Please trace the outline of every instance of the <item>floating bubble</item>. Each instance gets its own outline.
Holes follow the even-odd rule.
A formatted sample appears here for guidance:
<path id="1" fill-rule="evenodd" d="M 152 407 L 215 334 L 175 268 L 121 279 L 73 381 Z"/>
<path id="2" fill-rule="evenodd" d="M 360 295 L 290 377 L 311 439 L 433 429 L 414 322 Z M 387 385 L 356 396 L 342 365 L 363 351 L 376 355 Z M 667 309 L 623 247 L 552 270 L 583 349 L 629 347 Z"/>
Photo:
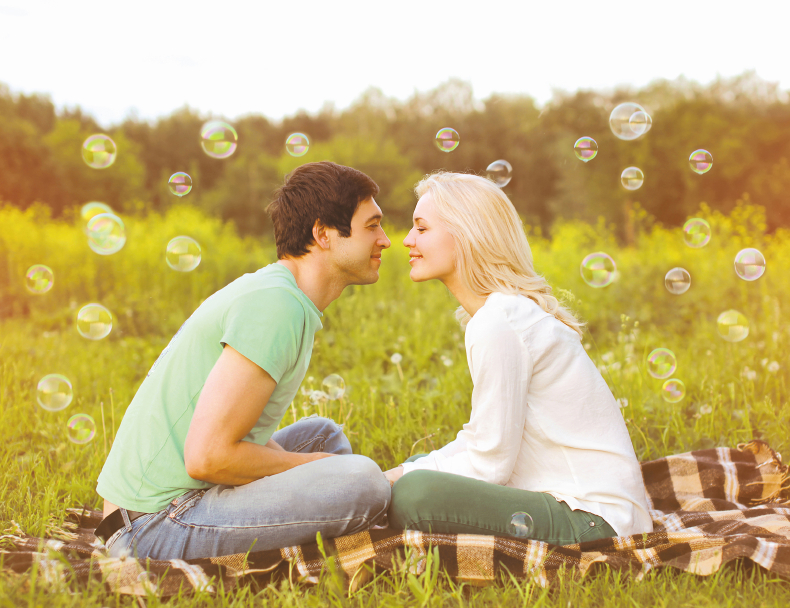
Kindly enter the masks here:
<path id="1" fill-rule="evenodd" d="M 631 191 L 639 189 L 643 185 L 644 177 L 642 170 L 636 167 L 629 167 L 624 169 L 621 175 L 621 182 L 624 188 Z"/>
<path id="2" fill-rule="evenodd" d="M 26 273 L 26 280 L 25 284 L 27 289 L 32 293 L 39 295 L 47 292 L 52 288 L 54 281 L 54 275 L 52 270 L 48 266 L 40 264 L 30 266 Z"/>
<path id="3" fill-rule="evenodd" d="M 78 312 L 77 317 L 77 331 L 84 337 L 91 340 L 100 340 L 106 337 L 111 332 L 113 319 L 109 310 L 100 304 L 92 303 L 82 307 Z"/>
<path id="4" fill-rule="evenodd" d="M 308 152 L 310 143 L 307 135 L 300 133 L 293 133 L 286 138 L 286 149 L 289 154 L 294 157 L 302 157 Z"/>
<path id="5" fill-rule="evenodd" d="M 86 444 L 95 438 L 96 430 L 96 426 L 92 416 L 81 413 L 71 416 L 67 422 L 67 432 L 69 440 L 76 444 Z"/>
<path id="6" fill-rule="evenodd" d="M 670 270 L 665 277 L 665 285 L 668 291 L 677 295 L 685 293 L 690 287 L 691 280 L 690 273 L 682 268 L 678 267 Z"/>
<path id="7" fill-rule="evenodd" d="M 104 213 L 114 214 L 114 212 L 110 206 L 101 202 L 89 202 L 81 207 L 80 215 L 82 220 L 85 224 L 97 215 Z"/>
<path id="8" fill-rule="evenodd" d="M 204 124 L 201 130 L 201 144 L 205 153 L 214 158 L 222 159 L 227 158 L 233 154 L 236 150 L 238 137 L 237 133 L 233 127 L 227 123 L 222 121 L 211 121 Z"/>
<path id="9" fill-rule="evenodd" d="M 747 318 L 737 310 L 731 309 L 720 314 L 717 319 L 717 327 L 719 335 L 725 340 L 729 342 L 737 342 L 741 341 L 747 337 L 749 333 L 749 324 Z"/>
<path id="10" fill-rule="evenodd" d="M 574 150 L 576 157 L 584 162 L 588 162 L 596 157 L 598 152 L 598 145 L 596 141 L 589 137 L 581 137 L 574 143 Z"/>
<path id="11" fill-rule="evenodd" d="M 171 193 L 177 196 L 182 197 L 189 193 L 192 188 L 192 178 L 187 173 L 181 172 L 175 172 L 169 179 L 168 183 Z"/>
<path id="12" fill-rule="evenodd" d="M 711 153 L 703 149 L 693 151 L 689 158 L 689 163 L 692 170 L 699 174 L 707 173 L 712 167 L 712 163 L 713 161 Z"/>
<path id="13" fill-rule="evenodd" d="M 436 146 L 443 152 L 450 152 L 456 149 L 460 142 L 460 136 L 453 128 L 442 128 L 437 133 L 435 139 Z"/>
<path id="14" fill-rule="evenodd" d="M 48 411 L 59 411 L 65 409 L 72 402 L 73 396 L 72 386 L 68 378 L 60 374 L 48 374 L 41 379 L 37 386 L 37 401 L 42 408 Z"/>
<path id="15" fill-rule="evenodd" d="M 91 218 L 88 223 L 86 228 L 88 236 L 88 243 L 91 250 L 100 255 L 110 255 L 118 252 L 124 245 L 126 241 L 125 227 L 123 221 L 117 216 L 111 213 L 101 213 Z"/>
<path id="16" fill-rule="evenodd" d="M 486 170 L 486 177 L 494 182 L 498 187 L 503 188 L 512 180 L 512 167 L 508 161 L 504 160 L 498 160 L 491 163 Z"/>
<path id="17" fill-rule="evenodd" d="M 635 103 L 627 102 L 619 105 L 614 108 L 610 115 L 609 122 L 610 128 L 615 136 L 622 140 L 630 141 L 637 138 L 641 135 L 635 132 L 631 126 L 630 119 L 637 112 L 644 112 L 644 108 Z"/>
<path id="18" fill-rule="evenodd" d="M 201 261 L 202 250 L 197 241 L 187 236 L 179 236 L 170 240 L 166 248 L 166 260 L 167 264 L 171 269 L 182 272 L 189 272 L 197 268 Z"/>
<path id="19" fill-rule="evenodd" d="M 677 369 L 677 361 L 674 352 L 666 348 L 657 348 L 650 352 L 647 358 L 647 371 L 653 378 L 660 379 L 665 379 L 670 377 Z"/>
<path id="20" fill-rule="evenodd" d="M 534 523 L 531 515 L 525 512 L 517 512 L 512 514 L 510 523 L 508 529 L 510 535 L 519 538 L 531 538 L 534 532 Z"/>
<path id="21" fill-rule="evenodd" d="M 680 401 L 684 398 L 686 392 L 685 385 L 680 379 L 669 379 L 664 382 L 661 392 L 662 398 L 669 403 L 676 403 Z"/>
<path id="22" fill-rule="evenodd" d="M 325 377 L 322 383 L 322 388 L 330 400 L 337 400 L 342 398 L 345 392 L 345 383 L 342 377 L 337 374 L 332 374 L 326 377 Z"/>
<path id="23" fill-rule="evenodd" d="M 583 259 L 580 269 L 583 280 L 592 287 L 599 288 L 605 287 L 613 282 L 616 270 L 616 266 L 614 260 L 607 254 L 603 252 L 597 252 L 588 255 Z"/>
<path id="24" fill-rule="evenodd" d="M 82 145 L 82 156 L 85 162 L 91 167 L 97 169 L 103 169 L 108 167 L 115 162 L 117 154 L 117 148 L 115 143 L 109 136 L 102 134 L 94 134 L 87 138 Z"/>
<path id="25" fill-rule="evenodd" d="M 685 244 L 693 248 L 699 248 L 703 247 L 709 243 L 711 236 L 711 228 L 708 222 L 701 218 L 691 218 L 684 223 L 683 230 L 683 236 Z"/>
<path id="26" fill-rule="evenodd" d="M 765 273 L 766 263 L 764 256 L 759 250 L 752 248 L 747 248 L 738 252 L 735 258 L 734 265 L 736 274 L 745 281 L 753 281 L 758 279 Z"/>
<path id="27" fill-rule="evenodd" d="M 645 112 L 640 110 L 633 113 L 629 119 L 629 126 L 633 132 L 638 135 L 642 135 L 648 132 L 652 126 L 652 119 L 650 115 Z"/>

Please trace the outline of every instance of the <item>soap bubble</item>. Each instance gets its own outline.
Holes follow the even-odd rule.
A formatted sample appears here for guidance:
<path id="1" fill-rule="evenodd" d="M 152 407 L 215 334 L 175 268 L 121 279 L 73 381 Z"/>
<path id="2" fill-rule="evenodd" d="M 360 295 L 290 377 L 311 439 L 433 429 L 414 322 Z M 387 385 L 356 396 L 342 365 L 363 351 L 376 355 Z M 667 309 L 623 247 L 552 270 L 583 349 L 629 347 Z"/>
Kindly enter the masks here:
<path id="1" fill-rule="evenodd" d="M 683 230 L 683 236 L 685 244 L 693 248 L 701 248 L 709 243 L 711 236 L 711 228 L 708 222 L 701 218 L 691 218 L 684 223 Z"/>
<path id="2" fill-rule="evenodd" d="M 92 202 L 88 202 L 81 207 L 80 215 L 82 220 L 85 224 L 97 215 L 104 213 L 114 214 L 114 212 L 110 206 L 104 203 L 103 202 Z"/>
<path id="3" fill-rule="evenodd" d="M 677 295 L 684 293 L 690 288 L 691 277 L 689 272 L 682 268 L 678 267 L 670 270 L 665 277 L 665 285 L 668 291 Z"/>
<path id="4" fill-rule="evenodd" d="M 598 152 L 598 145 L 596 141 L 589 137 L 581 137 L 574 143 L 574 150 L 576 157 L 584 162 L 588 162 L 596 157 Z"/>
<path id="5" fill-rule="evenodd" d="M 580 269 L 583 280 L 592 287 L 599 288 L 605 287 L 612 283 L 614 279 L 616 268 L 614 260 L 607 254 L 603 252 L 597 252 L 588 255 L 583 259 Z"/>
<path id="6" fill-rule="evenodd" d="M 631 191 L 639 189 L 643 185 L 644 175 L 640 168 L 634 167 L 629 167 L 624 169 L 621 175 L 621 182 L 624 188 Z"/>
<path id="7" fill-rule="evenodd" d="M 436 146 L 443 152 L 450 152 L 456 149 L 460 142 L 460 136 L 453 128 L 442 128 L 437 133 L 435 139 Z"/>
<path id="8" fill-rule="evenodd" d="M 510 535 L 518 538 L 522 538 L 526 539 L 531 538 L 534 532 L 534 523 L 531 515 L 525 512 L 517 512 L 512 514 L 510 523 L 508 527 L 508 531 Z"/>
<path id="9" fill-rule="evenodd" d="M 168 183 L 171 193 L 177 196 L 182 197 L 189 193 L 192 188 L 192 178 L 187 173 L 181 172 L 175 172 L 169 179 Z"/>
<path id="10" fill-rule="evenodd" d="M 633 113 L 629 119 L 629 126 L 633 132 L 638 135 L 642 135 L 648 132 L 652 126 L 652 119 L 649 114 L 641 110 Z"/>
<path id="11" fill-rule="evenodd" d="M 42 408 L 48 411 L 59 411 L 65 409 L 72 402 L 73 396 L 72 386 L 68 378 L 60 374 L 48 374 L 39 381 L 37 387 L 37 401 Z"/>
<path id="12" fill-rule="evenodd" d="M 619 105 L 614 108 L 610 115 L 609 122 L 610 128 L 615 136 L 622 140 L 630 141 L 637 138 L 641 135 L 635 132 L 631 126 L 630 119 L 637 112 L 644 112 L 644 108 L 635 103 L 626 102 Z"/>
<path id="13" fill-rule="evenodd" d="M 111 213 L 101 213 L 91 218 L 86 226 L 89 247 L 96 253 L 102 255 L 110 255 L 119 251 L 124 245 L 126 241 L 125 227 L 123 221 L 117 216 Z"/>
<path id="14" fill-rule="evenodd" d="M 200 246 L 197 241 L 187 236 L 179 236 L 170 240 L 166 248 L 166 262 L 171 269 L 182 272 L 188 272 L 194 270 L 200 264 L 202 251 Z"/>
<path id="15" fill-rule="evenodd" d="M 237 133 L 233 127 L 227 123 L 222 121 L 211 121 L 204 124 L 201 130 L 201 144 L 205 153 L 214 158 L 222 159 L 227 158 L 233 154 L 236 150 L 238 137 Z"/>
<path id="16" fill-rule="evenodd" d="M 330 400 L 337 400 L 342 398 L 345 392 L 345 383 L 342 377 L 337 374 L 332 374 L 326 377 L 325 377 L 322 383 L 322 387 Z"/>
<path id="17" fill-rule="evenodd" d="M 108 309 L 101 305 L 96 303 L 92 303 L 82 307 L 78 312 L 77 317 L 77 331 L 84 337 L 91 340 L 100 340 L 106 337 L 111 332 L 113 319 L 111 314 Z"/>
<path id="18" fill-rule="evenodd" d="M 746 338 L 749 333 L 749 324 L 747 318 L 737 310 L 731 309 L 720 314 L 717 319 L 717 327 L 719 335 L 728 342 L 738 342 Z"/>
<path id="19" fill-rule="evenodd" d="M 713 161 L 711 153 L 703 149 L 693 151 L 689 158 L 689 163 L 692 170 L 699 174 L 707 173 L 712 167 L 712 163 Z"/>
<path id="20" fill-rule="evenodd" d="M 26 280 L 25 285 L 29 292 L 36 294 L 43 294 L 47 292 L 52 288 L 54 281 L 54 275 L 52 270 L 48 266 L 40 264 L 30 266 L 26 273 Z"/>
<path id="21" fill-rule="evenodd" d="M 96 426 L 92 417 L 87 414 L 81 413 L 71 416 L 67 422 L 67 427 L 68 439 L 75 444 L 86 444 L 93 440 L 96 433 Z"/>
<path id="22" fill-rule="evenodd" d="M 491 163 L 486 170 L 486 177 L 494 182 L 498 187 L 503 188 L 512 180 L 512 167 L 508 161 L 504 160 L 498 160 Z"/>
<path id="23" fill-rule="evenodd" d="M 686 392 L 684 383 L 678 379 L 669 379 L 662 384 L 661 394 L 664 400 L 670 403 L 676 403 L 680 401 L 684 398 Z"/>
<path id="24" fill-rule="evenodd" d="M 82 145 L 82 156 L 85 162 L 91 167 L 97 169 L 103 169 L 108 167 L 113 164 L 116 159 L 117 153 L 117 148 L 115 143 L 109 136 L 102 134 L 94 134 L 87 138 Z"/>
<path id="25" fill-rule="evenodd" d="M 293 133 L 286 138 L 286 149 L 289 154 L 294 157 L 302 157 L 308 152 L 310 143 L 307 135 L 300 133 Z"/>
<path id="26" fill-rule="evenodd" d="M 766 267 L 766 262 L 764 256 L 759 250 L 752 248 L 747 248 L 738 252 L 735 258 L 734 265 L 736 274 L 745 281 L 753 281 L 758 279 L 764 274 Z"/>
<path id="27" fill-rule="evenodd" d="M 660 379 L 665 379 L 670 377 L 677 369 L 677 361 L 674 352 L 666 348 L 657 348 L 650 352 L 647 358 L 647 371 L 653 378 Z"/>

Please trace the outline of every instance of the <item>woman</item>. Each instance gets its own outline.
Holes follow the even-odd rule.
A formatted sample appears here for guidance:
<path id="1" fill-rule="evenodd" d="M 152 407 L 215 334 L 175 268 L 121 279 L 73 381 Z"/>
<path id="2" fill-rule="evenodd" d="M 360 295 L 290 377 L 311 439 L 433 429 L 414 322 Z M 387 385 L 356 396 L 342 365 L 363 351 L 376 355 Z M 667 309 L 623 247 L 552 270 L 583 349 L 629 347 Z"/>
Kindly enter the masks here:
<path id="1" fill-rule="evenodd" d="M 653 531 L 641 471 L 621 413 L 613 395 L 581 344 L 583 325 L 551 295 L 551 286 L 534 271 L 531 252 L 520 219 L 507 197 L 492 181 L 474 175 L 439 172 L 422 180 L 416 187 L 417 201 L 412 228 L 403 243 L 410 251 L 411 279 L 418 282 L 439 279 L 461 303 L 455 315 L 466 328 L 467 359 L 473 382 L 471 418 L 451 443 L 429 454 L 413 457 L 385 474 L 394 486 L 388 521 L 392 527 L 444 533 L 470 533 L 531 538 L 559 545 Z"/>

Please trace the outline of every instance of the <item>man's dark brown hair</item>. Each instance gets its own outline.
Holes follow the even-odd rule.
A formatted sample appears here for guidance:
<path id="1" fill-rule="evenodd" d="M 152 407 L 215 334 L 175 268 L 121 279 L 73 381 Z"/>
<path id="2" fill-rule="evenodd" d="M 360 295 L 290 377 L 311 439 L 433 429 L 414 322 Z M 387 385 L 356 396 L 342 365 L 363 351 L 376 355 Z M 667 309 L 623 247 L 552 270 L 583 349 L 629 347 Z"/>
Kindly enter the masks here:
<path id="1" fill-rule="evenodd" d="M 274 199 L 267 208 L 273 221 L 278 260 L 287 256 L 298 257 L 308 253 L 308 247 L 314 243 L 312 230 L 316 220 L 320 220 L 323 225 L 337 230 L 340 235 L 347 238 L 351 235 L 351 219 L 360 203 L 378 194 L 380 188 L 370 177 L 358 170 L 326 161 L 304 164 L 287 176 L 284 184 L 276 191 Z"/>

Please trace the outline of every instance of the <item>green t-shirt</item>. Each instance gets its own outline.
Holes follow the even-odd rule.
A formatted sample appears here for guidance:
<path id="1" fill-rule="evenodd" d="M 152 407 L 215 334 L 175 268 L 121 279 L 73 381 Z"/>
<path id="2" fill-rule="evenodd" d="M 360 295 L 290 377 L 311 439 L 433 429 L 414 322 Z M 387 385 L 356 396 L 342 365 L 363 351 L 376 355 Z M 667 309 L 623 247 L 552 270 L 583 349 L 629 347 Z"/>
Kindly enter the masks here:
<path id="1" fill-rule="evenodd" d="M 196 405 L 207 377 L 227 344 L 269 373 L 277 385 L 260 417 L 245 439 L 260 445 L 267 444 L 297 392 L 310 362 L 315 332 L 321 329 L 321 314 L 309 298 L 299 289 L 291 272 L 281 264 L 272 264 L 253 273 L 244 275 L 206 299 L 183 325 L 154 363 L 128 408 L 98 480 L 97 491 L 100 496 L 123 508 L 145 512 L 154 512 L 162 509 L 174 498 L 191 489 L 205 489 L 214 484 L 193 479 L 187 474 L 184 461 L 185 440 Z"/>

